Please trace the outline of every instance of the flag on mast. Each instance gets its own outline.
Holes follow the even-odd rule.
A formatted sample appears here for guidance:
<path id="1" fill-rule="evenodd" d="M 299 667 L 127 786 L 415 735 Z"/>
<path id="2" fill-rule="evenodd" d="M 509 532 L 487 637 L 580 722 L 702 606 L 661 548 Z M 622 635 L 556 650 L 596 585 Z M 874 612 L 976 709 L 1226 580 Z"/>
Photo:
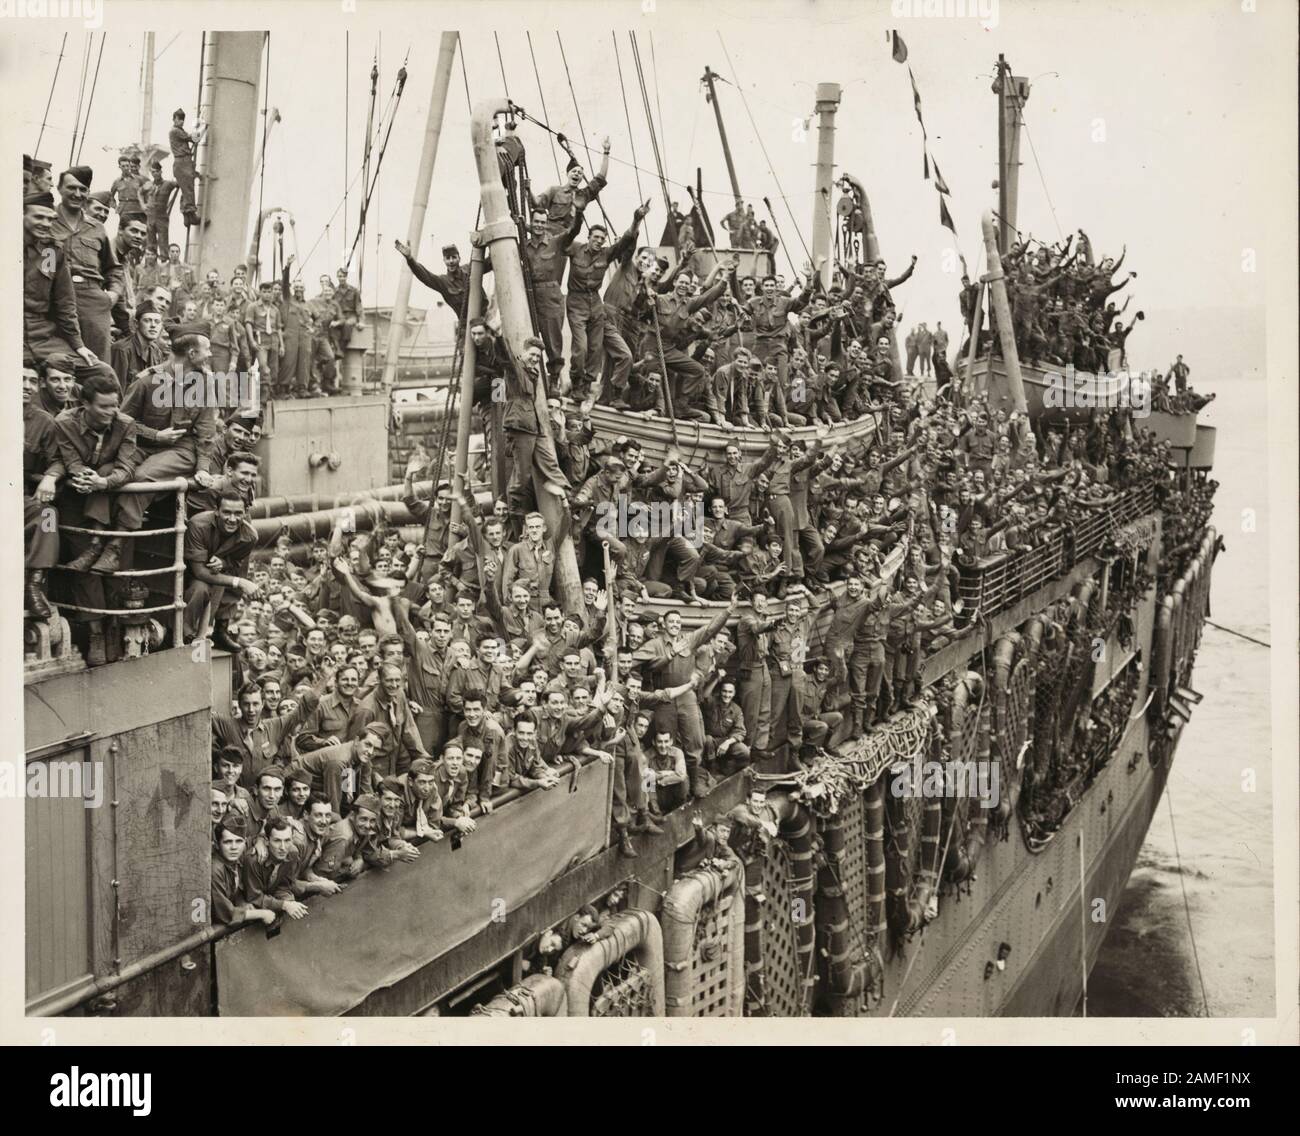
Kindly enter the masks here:
<path id="1" fill-rule="evenodd" d="M 892 31 L 892 58 L 899 63 L 905 63 L 908 57 L 908 50 L 905 43 L 896 31 Z"/>

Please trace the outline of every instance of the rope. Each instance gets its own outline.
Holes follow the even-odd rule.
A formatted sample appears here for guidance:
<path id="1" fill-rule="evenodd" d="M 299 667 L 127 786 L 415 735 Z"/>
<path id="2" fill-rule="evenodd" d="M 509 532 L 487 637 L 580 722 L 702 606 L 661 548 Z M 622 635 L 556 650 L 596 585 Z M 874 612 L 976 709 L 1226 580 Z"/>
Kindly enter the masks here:
<path id="1" fill-rule="evenodd" d="M 652 70 L 655 92 L 655 103 L 658 115 L 659 125 L 659 136 L 665 139 L 665 145 L 667 136 L 663 123 L 663 118 L 657 70 L 657 62 L 653 34 L 651 29 L 649 36 L 652 60 Z M 698 99 L 695 104 L 697 116 L 699 108 Z"/>
<path id="2" fill-rule="evenodd" d="M 1044 192 L 1047 203 L 1057 229 L 1058 239 L 1062 238 L 1063 234 L 1039 160 L 1032 139 L 1024 114 L 1024 100 L 1013 85 L 1009 89 L 1011 96 L 1015 101 L 1025 133 Z M 1007 83 L 1011 78 L 1009 65 L 1001 78 L 1003 83 Z"/>
<path id="3" fill-rule="evenodd" d="M 63 37 L 49 94 L 46 107 L 43 116 L 36 146 L 33 151 L 33 158 L 38 157 L 39 149 L 47 122 L 50 109 L 67 41 L 67 33 L 65 32 Z"/>
<path id="4" fill-rule="evenodd" d="M 781 185 L 756 124 L 745 93 L 741 86 L 736 69 L 727 49 L 720 30 L 716 32 L 733 76 L 733 84 L 740 95 L 755 134 L 779 194 L 782 198 L 806 257 L 811 262 L 812 258 L 789 204 L 788 198 Z"/>
<path id="5" fill-rule="evenodd" d="M 87 40 L 83 48 L 83 60 L 76 107 L 74 115 L 74 125 L 69 152 L 69 166 L 75 162 L 75 150 L 79 131 L 88 65 L 90 43 L 93 39 L 93 33 L 87 33 Z"/>
<path id="6" fill-rule="evenodd" d="M 671 215 L 671 200 L 663 170 L 663 163 L 650 106 L 647 88 L 645 83 L 644 72 L 634 32 L 629 31 L 629 37 L 645 114 L 648 126 L 654 158 L 664 200 L 666 215 Z"/>
<path id="7" fill-rule="evenodd" d="M 673 409 L 671 391 L 671 382 L 665 358 L 657 309 L 657 298 L 652 294 L 650 305 L 656 342 L 661 366 L 664 397 L 666 415 L 669 421 L 674 444 L 676 448 L 680 449 L 680 444 L 678 440 L 677 427 Z"/>
<path id="8" fill-rule="evenodd" d="M 589 171 L 594 171 L 594 165 L 590 148 L 586 139 L 586 135 L 570 74 L 560 33 L 557 29 L 556 33 L 563 64 L 566 75 L 583 144 L 587 154 Z M 613 224 L 605 210 L 603 203 L 597 197 L 596 202 L 607 227 L 610 233 L 615 231 Z"/>
<path id="9" fill-rule="evenodd" d="M 1172 800 L 1169 783 L 1166 782 L 1165 795 L 1168 806 L 1176 861 L 1188 927 L 1190 942 L 1201 991 L 1206 1018 L 1211 1014 L 1198 951 L 1196 946 L 1189 902 L 1186 890 L 1185 875 L 1182 870 L 1181 859 L 1177 838 Z"/>
<path id="10" fill-rule="evenodd" d="M 638 202 L 646 201 L 640 181 L 640 170 L 636 164 L 635 142 L 630 120 L 630 113 L 626 96 L 623 72 L 621 66 L 621 60 L 616 33 L 611 31 L 620 85 L 620 91 L 624 108 L 631 154 L 636 185 Z M 644 238 L 649 243 L 649 231 L 645 219 L 642 217 L 642 227 Z"/>
<path id="11" fill-rule="evenodd" d="M 266 55 L 264 97 L 262 112 L 263 122 L 258 192 L 258 217 L 261 217 L 263 210 L 263 201 L 264 179 L 266 160 L 266 146 L 269 129 L 269 117 L 268 119 L 271 51 L 270 46 L 270 34 L 268 30 L 264 36 Z"/>
<path id="12" fill-rule="evenodd" d="M 1263 647 L 1271 649 L 1271 644 L 1264 641 L 1228 627 L 1219 624 L 1206 618 L 1205 623 L 1222 631 L 1233 635 Z"/>
<path id="13" fill-rule="evenodd" d="M 504 90 L 508 101 L 510 97 L 509 92 L 508 82 L 504 66 L 498 33 L 495 30 L 493 33 Z"/>
<path id="14" fill-rule="evenodd" d="M 345 29 L 345 66 L 344 70 L 345 80 L 344 153 L 344 180 L 343 207 L 344 212 L 343 231 L 343 242 L 346 246 L 347 206 L 349 186 L 347 175 L 349 147 L 349 112 L 350 100 L 349 96 L 350 54 L 350 31 Z"/>
<path id="15" fill-rule="evenodd" d="M 394 95 L 390 95 L 390 104 L 393 108 L 388 120 L 375 164 L 374 174 L 367 189 L 360 211 L 359 227 L 345 264 L 350 264 L 352 256 L 363 237 L 369 205 L 380 176 L 382 165 L 404 89 L 407 74 L 405 64 L 397 72 Z M 376 137 L 383 124 L 381 117 L 380 126 L 376 128 Z M 360 290 L 360 278 L 357 289 Z M 409 47 L 407 56 L 409 60 Z"/>
<path id="16" fill-rule="evenodd" d="M 81 151 L 88 129 L 97 83 L 107 33 L 101 33 L 101 41 L 90 92 L 87 102 L 85 119 L 82 125 L 81 139 L 77 146 L 76 161 L 80 161 Z"/>
<path id="17" fill-rule="evenodd" d="M 526 32 L 527 40 L 539 96 L 540 103 L 544 116 L 549 120 L 549 115 L 546 106 L 530 32 Z M 561 180 L 561 177 L 553 134 L 548 128 L 550 145 L 557 183 Z"/>

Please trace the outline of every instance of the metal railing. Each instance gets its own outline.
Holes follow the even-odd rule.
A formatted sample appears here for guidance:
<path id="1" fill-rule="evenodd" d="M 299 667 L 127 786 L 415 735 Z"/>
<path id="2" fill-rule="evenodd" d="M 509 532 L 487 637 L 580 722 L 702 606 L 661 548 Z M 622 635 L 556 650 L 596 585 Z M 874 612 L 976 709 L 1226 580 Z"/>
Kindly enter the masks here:
<path id="1" fill-rule="evenodd" d="M 186 510 L 186 495 L 190 486 L 184 477 L 160 482 L 129 482 L 115 489 L 103 491 L 111 493 L 144 493 L 156 495 L 171 493 L 176 494 L 175 521 L 171 527 L 133 530 L 96 529 L 60 524 L 59 533 L 75 533 L 93 538 L 110 539 L 122 538 L 133 539 L 168 533 L 175 534 L 172 564 L 158 568 L 120 570 L 104 574 L 107 578 L 126 579 L 173 575 L 173 602 L 149 607 L 97 608 L 57 602 L 58 608 L 98 616 L 138 616 L 169 612 L 173 614 L 173 641 L 175 646 L 184 645 L 185 567 L 183 553 L 187 523 Z"/>
<path id="2" fill-rule="evenodd" d="M 1096 554 L 1118 527 L 1155 510 L 1154 491 L 1149 485 L 1123 492 L 1117 501 L 1065 526 L 1048 541 L 1032 548 L 1000 553 L 984 558 L 975 567 L 961 567 L 958 590 L 965 611 L 979 611 L 983 619 L 998 614 L 1050 582 L 1063 576 L 1077 564 Z"/>

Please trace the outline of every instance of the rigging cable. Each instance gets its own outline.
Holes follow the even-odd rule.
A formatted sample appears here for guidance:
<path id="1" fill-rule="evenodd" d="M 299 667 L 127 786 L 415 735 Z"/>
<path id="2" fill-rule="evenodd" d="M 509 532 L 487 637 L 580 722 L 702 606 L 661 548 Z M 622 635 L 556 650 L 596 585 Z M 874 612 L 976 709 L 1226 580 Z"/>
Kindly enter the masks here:
<path id="1" fill-rule="evenodd" d="M 808 261 L 812 263 L 812 258 L 789 203 L 788 198 L 782 187 L 755 121 L 743 88 L 740 83 L 736 70 L 719 29 L 717 34 L 733 77 L 733 84 L 739 93 L 773 180 L 785 206 Z"/>
<path id="2" fill-rule="evenodd" d="M 624 109 L 637 192 L 638 203 L 644 202 L 645 199 L 640 180 L 640 169 L 637 165 L 634 136 L 630 120 L 630 114 L 627 100 L 616 32 L 611 31 L 611 37 L 613 41 L 622 99 Z M 644 238 L 649 243 L 649 231 L 644 216 L 641 221 Z"/>
<path id="3" fill-rule="evenodd" d="M 595 168 L 582 119 L 571 77 L 561 37 L 558 29 L 556 35 L 565 72 L 572 99 L 580 133 L 588 161 L 587 168 L 589 178 L 595 175 Z M 612 222 L 605 210 L 603 203 L 598 196 L 595 200 L 609 232 L 615 231 Z"/>
<path id="4" fill-rule="evenodd" d="M 544 117 L 549 121 L 549 113 L 546 106 L 530 32 L 526 32 L 527 40 L 539 96 L 540 103 Z M 548 127 L 550 145 L 552 157 L 555 168 L 556 179 L 558 183 L 561 179 L 553 132 L 549 132 Z"/>
<path id="5" fill-rule="evenodd" d="M 366 190 L 360 213 L 361 224 L 348 257 L 348 264 L 361 239 L 371 199 L 379 179 L 383 161 L 389 141 L 407 76 L 405 62 L 396 75 L 395 102 L 391 115 L 389 115 L 382 142 L 379 147 L 379 153 L 376 159 L 374 174 Z M 383 123 L 381 118 L 381 123 L 376 129 L 376 138 Z M 390 105 L 395 100 L 390 95 Z"/>
<path id="6" fill-rule="evenodd" d="M 81 150 L 87 133 L 97 85 L 97 81 L 106 38 L 106 33 L 101 32 L 101 40 L 89 96 L 87 101 L 85 119 L 82 125 L 81 141 L 78 143 L 76 161 L 80 161 Z"/>
<path id="7" fill-rule="evenodd" d="M 652 148 L 664 201 L 666 219 L 671 219 L 671 201 L 664 173 L 662 158 L 654 126 L 642 64 L 634 32 L 628 31 L 634 63 L 651 141 Z"/>
<path id="8" fill-rule="evenodd" d="M 1211 1017 L 1210 1008 L 1192 925 L 1191 911 L 1186 889 L 1185 874 L 1182 867 L 1175 826 L 1171 792 L 1167 780 L 1165 788 L 1165 794 L 1169 812 L 1175 855 L 1191 946 L 1204 1006 L 1205 1016 Z"/>
<path id="9" fill-rule="evenodd" d="M 68 32 L 63 37 L 49 94 L 46 107 L 43 116 L 36 146 L 33 152 L 33 158 L 38 157 L 39 149 L 48 118 L 50 108 L 66 46 Z"/>
<path id="10" fill-rule="evenodd" d="M 263 208 L 264 179 L 266 160 L 266 147 L 269 128 L 269 120 L 268 115 L 269 105 L 270 65 L 271 56 L 270 45 L 270 35 L 269 31 L 264 34 L 264 43 L 266 55 L 263 108 L 262 109 L 263 124 L 258 187 L 258 210 L 259 226 Z M 260 256 L 260 232 L 258 252 Z"/>
<path id="11" fill-rule="evenodd" d="M 350 65 L 349 61 L 350 53 L 350 31 L 345 29 L 345 64 L 344 68 L 345 90 L 344 143 L 344 184 L 343 207 L 344 212 L 343 229 L 343 242 L 346 246 L 347 207 L 349 183 L 347 175 L 349 150 L 349 117 L 350 113 L 349 84 Z"/>
<path id="12" fill-rule="evenodd" d="M 503 85 L 507 101 L 510 99 L 507 76 L 505 71 L 498 33 L 494 29 L 493 33 Z"/>
<path id="13" fill-rule="evenodd" d="M 75 152 L 80 123 L 87 74 L 90 42 L 93 38 L 93 33 L 87 33 L 87 40 L 83 48 L 83 59 L 77 101 L 74 116 L 74 123 L 69 152 L 69 166 L 75 162 Z"/>
<path id="14" fill-rule="evenodd" d="M 1057 229 L 1058 240 L 1063 238 L 1063 234 L 1036 150 L 1024 114 L 1025 101 L 1013 86 L 1011 90 L 1020 116 L 1020 120 L 1024 130 L 1044 192 L 1047 203 Z M 1004 80 L 1010 78 L 1010 70 L 1008 66 Z"/>
<path id="15" fill-rule="evenodd" d="M 659 83 L 657 72 L 657 61 L 653 33 L 650 29 L 649 38 L 652 61 L 652 70 L 655 93 L 655 101 L 658 117 L 659 135 L 664 141 L 665 152 L 667 135 L 664 127 Z M 696 110 L 698 115 L 699 104 L 696 100 Z"/>

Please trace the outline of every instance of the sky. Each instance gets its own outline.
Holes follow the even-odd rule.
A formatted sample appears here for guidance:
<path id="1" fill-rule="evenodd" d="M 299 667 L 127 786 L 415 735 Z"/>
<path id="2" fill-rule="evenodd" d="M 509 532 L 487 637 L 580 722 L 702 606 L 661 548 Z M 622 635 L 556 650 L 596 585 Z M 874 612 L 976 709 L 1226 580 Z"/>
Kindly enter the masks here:
<path id="1" fill-rule="evenodd" d="M 448 100 L 420 256 L 436 266 L 440 244 L 454 240 L 465 250 L 478 206 L 466 100 L 501 94 L 503 82 L 514 100 L 575 140 L 582 136 L 597 151 L 603 134 L 611 136 L 614 160 L 604 203 L 616 227 L 625 226 L 640 194 L 652 200 L 651 229 L 657 236 L 664 211 L 627 36 L 635 30 L 669 179 L 685 183 L 702 166 L 706 200 L 716 225 L 731 198 L 717 132 L 699 82 L 706 64 L 728 81 L 718 88 L 742 192 L 762 217 L 767 196 L 797 265 L 810 238 L 816 146 L 813 86 L 831 80 L 844 88 L 836 125 L 836 166 L 864 182 L 891 273 L 918 256 L 916 276 L 896 293 L 904 322 L 957 322 L 958 249 L 974 269 L 980 262 L 980 214 L 996 204 L 997 101 L 989 88 L 998 52 L 1031 81 L 1020 180 L 1019 228 L 1050 241 L 1083 226 L 1100 254 L 1129 252 L 1124 267 L 1136 270 L 1133 310 L 1244 309 L 1264 304 L 1269 274 L 1290 274 L 1291 252 L 1265 226 L 1268 201 L 1292 190 L 1272 176 L 1279 124 L 1274 75 L 1279 52 L 1278 9 L 1290 0 L 1233 0 L 1150 0 L 1146 3 L 992 0 L 948 0 L 687 4 L 662 0 L 454 5 L 369 1 L 143 5 L 106 0 L 87 70 L 92 74 L 102 35 L 105 49 L 81 157 L 109 177 L 119 146 L 139 139 L 141 31 L 156 30 L 154 138 L 164 140 L 174 106 L 195 113 L 201 28 L 270 27 L 269 104 L 281 112 L 269 146 L 262 197 L 294 212 L 299 264 L 311 282 L 343 261 L 343 185 L 359 172 L 372 56 L 379 56 L 381 110 L 404 58 L 409 72 L 368 223 L 364 286 L 366 303 L 392 304 L 400 265 L 391 243 L 406 232 L 441 29 L 461 24 L 461 47 Z M 86 33 L 77 21 L 28 20 L 0 26 L 11 107 L 3 125 L 6 140 L 30 152 L 40 129 L 64 30 L 70 34 L 39 154 L 63 166 L 72 139 Z M 906 67 L 892 61 L 886 35 L 892 27 L 904 38 L 921 98 L 930 149 L 950 188 L 957 241 L 939 224 L 937 192 L 922 176 L 922 143 Z M 529 124 L 521 128 L 535 185 L 555 180 L 547 135 Z M 1161 353 L 1172 344 L 1148 325 L 1129 342 L 1140 359 L 1143 339 Z M 631 120 L 630 140 L 612 35 L 616 32 Z M 350 242 L 360 201 L 355 181 L 346 228 Z M 426 306 L 434 297 L 416 284 L 411 303 Z M 540 99 L 526 32 L 530 33 L 541 79 Z M 344 164 L 344 121 L 351 142 Z"/>

